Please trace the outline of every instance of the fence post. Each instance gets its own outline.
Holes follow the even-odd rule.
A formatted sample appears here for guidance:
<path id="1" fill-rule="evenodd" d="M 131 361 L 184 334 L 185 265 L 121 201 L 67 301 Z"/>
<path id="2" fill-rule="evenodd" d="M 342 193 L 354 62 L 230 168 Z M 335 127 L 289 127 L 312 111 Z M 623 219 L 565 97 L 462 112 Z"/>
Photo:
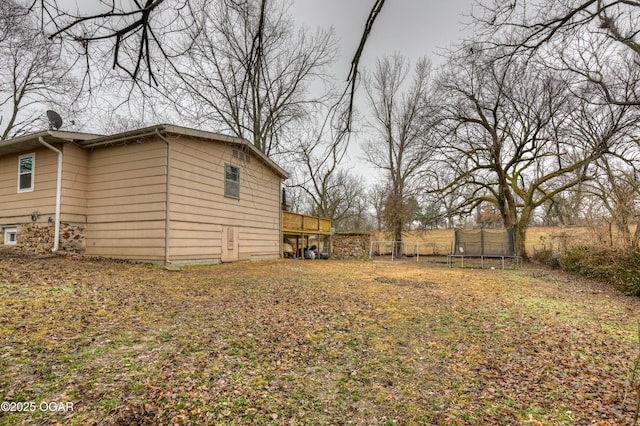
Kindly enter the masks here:
<path id="1" fill-rule="evenodd" d="M 481 268 L 484 269 L 484 228 L 481 224 L 480 229 L 480 246 Z"/>

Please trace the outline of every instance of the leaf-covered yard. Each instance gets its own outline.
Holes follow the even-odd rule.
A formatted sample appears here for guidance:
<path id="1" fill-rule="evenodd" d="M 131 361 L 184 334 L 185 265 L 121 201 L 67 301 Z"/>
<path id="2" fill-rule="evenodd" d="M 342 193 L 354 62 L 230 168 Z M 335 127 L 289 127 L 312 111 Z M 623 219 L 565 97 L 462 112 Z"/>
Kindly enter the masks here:
<path id="1" fill-rule="evenodd" d="M 632 424 L 636 408 L 633 370 L 638 354 L 639 299 L 621 296 L 606 287 L 529 266 L 517 271 L 452 269 L 439 265 L 287 260 L 187 268 L 173 272 L 151 265 L 73 259 L 21 257 L 0 253 L 0 398 L 13 404 L 34 402 L 26 412 L 1 412 L 0 424 L 134 424 L 518 424 Z M 57 405 L 41 406 L 42 402 L 73 403 L 73 410 L 63 410 Z"/>

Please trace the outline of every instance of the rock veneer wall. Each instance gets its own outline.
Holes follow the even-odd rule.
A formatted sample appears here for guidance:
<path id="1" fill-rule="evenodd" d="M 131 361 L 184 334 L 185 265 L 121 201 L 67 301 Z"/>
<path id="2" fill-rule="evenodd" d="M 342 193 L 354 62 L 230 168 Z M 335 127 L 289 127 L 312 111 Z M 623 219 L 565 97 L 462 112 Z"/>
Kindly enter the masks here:
<path id="1" fill-rule="evenodd" d="M 52 225 L 36 224 L 26 224 L 19 227 L 17 234 L 17 245 L 18 249 L 33 253 L 42 254 L 49 253 L 53 247 L 54 243 L 55 227 Z M 84 228 L 82 226 L 65 223 L 60 223 L 59 252 L 66 253 L 70 253 L 83 254 L 86 248 Z"/>
<path id="2" fill-rule="evenodd" d="M 348 260 L 368 260 L 371 241 L 371 235 L 367 233 L 337 233 L 332 236 L 332 252 L 331 259 Z"/>

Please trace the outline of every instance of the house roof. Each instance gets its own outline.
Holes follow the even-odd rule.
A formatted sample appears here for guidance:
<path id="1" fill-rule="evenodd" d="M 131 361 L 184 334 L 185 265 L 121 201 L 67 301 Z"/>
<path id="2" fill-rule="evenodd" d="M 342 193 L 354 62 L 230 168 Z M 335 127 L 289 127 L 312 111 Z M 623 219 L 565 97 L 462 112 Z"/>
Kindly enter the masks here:
<path id="1" fill-rule="evenodd" d="M 242 147 L 249 151 L 275 172 L 279 176 L 283 179 L 289 178 L 288 173 L 247 140 L 240 138 L 184 127 L 166 124 L 161 124 L 111 135 L 100 135 L 84 133 L 61 131 L 43 131 L 26 135 L 0 142 L 0 156 L 9 155 L 31 150 L 41 147 L 39 137 L 49 143 L 72 142 L 83 148 L 90 149 L 95 147 L 122 144 L 158 135 L 167 135 L 186 136 L 211 141 L 221 142 Z"/>
<path id="2" fill-rule="evenodd" d="M 100 146 L 125 143 L 159 134 L 166 135 L 186 136 L 211 141 L 221 142 L 238 146 L 245 148 L 257 157 L 283 179 L 289 178 L 289 174 L 246 139 L 224 135 L 212 132 L 199 130 L 185 127 L 166 124 L 160 124 L 113 135 L 105 136 L 80 142 L 79 145 L 86 148 L 92 148 Z"/>
<path id="3" fill-rule="evenodd" d="M 28 134 L 11 139 L 0 141 L 0 156 L 16 154 L 21 152 L 30 151 L 42 147 L 38 139 L 42 137 L 44 141 L 48 143 L 73 142 L 78 142 L 95 138 L 101 135 L 84 133 L 52 130 L 49 131 L 44 131 Z"/>

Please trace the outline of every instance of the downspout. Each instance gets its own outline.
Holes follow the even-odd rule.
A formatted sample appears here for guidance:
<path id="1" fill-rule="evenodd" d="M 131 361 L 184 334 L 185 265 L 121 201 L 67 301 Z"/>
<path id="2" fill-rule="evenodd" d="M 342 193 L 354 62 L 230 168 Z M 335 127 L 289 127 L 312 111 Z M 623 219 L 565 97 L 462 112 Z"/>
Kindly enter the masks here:
<path id="1" fill-rule="evenodd" d="M 166 177 L 165 200 L 165 224 L 164 261 L 166 265 L 170 264 L 170 215 L 171 199 L 170 201 L 171 179 L 171 154 L 170 141 L 157 130 L 159 129 L 155 129 L 155 134 L 167 144 L 167 168 Z"/>
<path id="2" fill-rule="evenodd" d="M 49 149 L 57 153 L 58 162 L 57 171 L 56 196 L 55 209 L 55 226 L 54 245 L 51 251 L 54 253 L 58 252 L 59 246 L 60 218 L 61 206 L 62 178 L 63 152 L 48 143 L 44 141 L 43 137 L 38 137 L 38 141 L 44 146 Z"/>
<path id="3" fill-rule="evenodd" d="M 279 202 L 280 208 L 278 213 L 279 215 L 279 256 L 280 258 L 284 257 L 283 248 L 284 250 L 283 219 L 283 213 L 286 209 L 285 202 L 285 189 L 283 185 L 284 183 L 283 179 L 280 179 L 280 189 L 281 187 L 280 196 L 280 204 Z"/>

